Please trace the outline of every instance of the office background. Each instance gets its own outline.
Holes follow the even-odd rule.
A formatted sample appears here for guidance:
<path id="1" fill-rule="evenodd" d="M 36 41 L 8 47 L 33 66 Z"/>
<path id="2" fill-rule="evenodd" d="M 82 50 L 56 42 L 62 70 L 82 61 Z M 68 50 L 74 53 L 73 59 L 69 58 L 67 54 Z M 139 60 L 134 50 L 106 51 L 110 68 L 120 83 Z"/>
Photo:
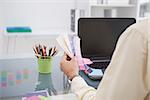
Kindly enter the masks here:
<path id="1" fill-rule="evenodd" d="M 36 44 L 45 44 L 50 47 L 55 45 L 58 46 L 56 42 L 56 38 L 59 34 L 68 33 L 72 33 L 71 28 L 73 26 L 76 33 L 77 24 L 77 19 L 80 17 L 132 17 L 137 19 L 137 21 L 138 21 L 147 17 L 150 17 L 150 0 L 0 0 L 0 57 L 1 59 L 6 58 L 10 55 L 14 56 L 22 57 L 22 55 L 34 55 L 32 47 Z M 9 26 L 30 26 L 33 32 L 28 34 L 16 33 L 8 34 L 5 28 Z M 57 72 L 59 72 L 59 75 L 55 75 L 56 79 L 54 80 L 56 87 L 58 86 L 59 90 L 63 87 L 57 85 L 59 84 L 64 84 L 62 82 L 62 74 L 59 69 L 58 63 L 59 62 L 55 61 L 57 67 L 53 69 Z M 59 78 L 61 81 L 60 83 L 57 84 L 57 81 Z M 72 19 L 72 15 L 73 17 L 75 19 Z M 73 11 L 75 12 L 70 12 Z"/>
<path id="2" fill-rule="evenodd" d="M 148 0 L 121 0 L 122 2 L 120 5 L 120 0 L 0 0 L 0 47 L 1 47 L 0 51 L 0 55 L 9 54 L 31 54 L 33 53 L 32 48 L 32 46 L 36 43 L 43 43 L 51 46 L 53 45 L 57 45 L 55 39 L 58 35 L 59 34 L 66 33 L 70 33 L 71 23 L 71 9 L 76 9 L 76 15 L 79 17 L 83 16 L 87 17 L 133 17 L 137 19 L 140 19 L 144 17 L 148 17 L 150 16 L 149 11 L 150 7 L 148 5 L 150 1 Z M 13 36 L 11 35 L 7 35 L 5 28 L 8 26 L 29 26 L 35 31 L 30 35 L 22 35 L 24 36 L 18 35 Z M 79 11 L 78 13 L 77 11 L 78 9 Z"/>
<path id="3" fill-rule="evenodd" d="M 74 0 L 26 0 L 0 0 L 0 16 L 1 14 L 0 21 L 0 45 L 1 47 L 0 54 L 17 54 L 28 53 L 28 54 L 32 53 L 32 46 L 36 43 L 43 43 L 49 45 L 55 45 L 55 39 L 58 35 L 60 33 L 67 33 L 70 29 L 70 9 L 74 9 Z M 32 33 L 33 35 L 25 36 L 8 36 L 6 32 L 5 33 L 5 28 L 8 26 L 29 26 L 32 28 L 34 32 Z M 35 35 L 33 34 L 41 34 L 39 35 Z"/>

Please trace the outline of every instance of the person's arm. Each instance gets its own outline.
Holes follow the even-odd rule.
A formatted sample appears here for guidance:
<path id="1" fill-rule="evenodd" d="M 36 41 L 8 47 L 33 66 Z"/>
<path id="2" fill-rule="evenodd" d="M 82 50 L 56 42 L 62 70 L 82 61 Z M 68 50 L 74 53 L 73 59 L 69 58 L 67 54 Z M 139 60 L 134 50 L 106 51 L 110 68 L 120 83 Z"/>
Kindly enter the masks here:
<path id="1" fill-rule="evenodd" d="M 148 98 L 149 94 L 148 83 L 149 79 L 147 77 L 147 70 L 148 72 L 150 66 L 147 65 L 148 62 L 150 62 L 150 60 L 148 60 L 148 55 L 150 52 L 148 52 L 148 38 L 150 38 L 150 35 L 148 35 L 148 27 L 150 24 L 147 24 L 147 22 L 141 22 L 143 23 L 136 24 L 127 29 L 120 37 L 113 55 L 110 63 L 107 69 L 106 70 L 102 80 L 98 88 L 96 95 L 96 100 L 149 100 Z"/>
<path id="2" fill-rule="evenodd" d="M 71 83 L 71 88 L 74 93 L 79 97 L 79 100 L 92 100 L 92 99 L 94 100 L 96 91 L 96 89 L 94 89 L 94 88 L 87 85 L 87 84 L 82 77 L 79 76 L 79 67 L 77 63 L 77 61 L 75 57 L 69 60 L 68 61 L 68 56 L 65 54 L 63 57 L 63 58 L 60 64 L 61 65 L 61 69 L 68 77 L 72 82 Z"/>
<path id="3" fill-rule="evenodd" d="M 87 85 L 87 84 L 83 78 L 79 76 L 78 76 L 74 78 L 73 79 L 71 85 L 71 89 L 79 98 L 79 100 L 95 100 L 96 89 L 95 89 L 92 87 Z"/>
<path id="4" fill-rule="evenodd" d="M 147 64 L 148 60 L 148 45 L 148 38 L 150 38 L 150 34 L 149 36 L 147 35 L 148 31 L 148 25 L 144 23 L 140 23 L 132 26 L 125 31 L 120 37 L 110 63 L 104 74 L 104 76 L 97 90 L 87 85 L 84 80 L 80 77 L 72 77 L 72 82 L 71 86 L 74 93 L 78 96 L 80 100 L 150 100 L 147 98 L 149 90 L 148 85 L 149 81 L 147 77 L 147 70 L 149 70 L 149 68 Z M 75 62 L 71 60 L 71 62 L 62 61 L 62 67 L 61 65 L 62 70 L 66 73 L 67 76 L 77 76 L 75 75 L 71 75 L 73 71 L 75 74 L 76 72 L 77 71 L 74 72 L 72 68 L 76 68 L 77 67 L 75 63 L 72 62 Z"/>
<path id="5" fill-rule="evenodd" d="M 115 50 L 110 63 L 104 74 L 104 76 L 97 90 L 97 91 L 92 90 L 92 88 L 86 85 L 85 81 L 81 78 L 77 77 L 73 79 L 72 84 L 73 91 L 80 97 L 80 100 L 145 100 L 147 95 L 149 91 L 148 88 L 148 84 L 147 73 L 148 67 L 147 63 L 148 59 L 148 37 L 147 33 L 149 33 L 145 30 L 139 30 L 146 28 L 146 24 L 141 23 L 132 26 L 125 31 L 119 39 Z"/>

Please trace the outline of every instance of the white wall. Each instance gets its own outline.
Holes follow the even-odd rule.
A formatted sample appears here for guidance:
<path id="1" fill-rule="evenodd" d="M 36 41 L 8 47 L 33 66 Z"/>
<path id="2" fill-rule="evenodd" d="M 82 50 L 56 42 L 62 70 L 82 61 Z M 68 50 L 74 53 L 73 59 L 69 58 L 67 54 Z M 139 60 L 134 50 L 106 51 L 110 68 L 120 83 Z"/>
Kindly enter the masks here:
<path id="1" fill-rule="evenodd" d="M 3 5 L 2 4 L 3 10 L 6 12 L 3 12 L 3 18 L 5 27 L 6 26 L 12 26 L 16 25 L 23 26 L 30 26 L 36 30 L 43 29 L 41 30 L 57 28 L 66 29 L 66 31 L 69 27 L 69 20 L 68 20 L 70 12 L 69 12 L 71 7 L 72 8 L 74 7 L 74 3 L 73 0 L 53 0 L 32 0 L 30 1 L 22 0 L 20 1 L 16 1 L 6 2 L 6 1 L 2 3 Z"/>
<path id="2" fill-rule="evenodd" d="M 3 42 L 2 37 L 2 32 L 0 27 L 0 47 L 1 45 L 0 52 L 0 56 L 2 53 L 2 46 Z"/>
<path id="3" fill-rule="evenodd" d="M 3 38 L 2 25 L 2 19 L 0 19 L 0 48 L 1 46 L 0 51 L 0 56 L 3 52 Z M 2 12 L 2 7 L 0 5 L 0 16 Z"/>
<path id="4" fill-rule="evenodd" d="M 10 42 L 14 44 L 13 48 L 10 43 L 10 46 L 9 46 L 11 50 L 9 50 L 9 54 L 17 54 L 26 53 L 28 54 L 33 53 L 33 49 L 31 48 L 36 44 L 40 44 L 38 43 L 43 44 L 44 44 L 48 46 L 49 47 L 56 45 L 57 45 L 56 40 L 57 35 L 50 35 L 52 36 L 48 35 L 50 36 L 38 36 L 32 37 L 34 36 L 29 37 L 31 36 L 27 37 L 29 36 L 25 37 L 17 37 Z"/>
<path id="5" fill-rule="evenodd" d="M 75 1 L 73 0 L 0 0 L 0 5 L 2 12 L 0 12 L 0 21 L 3 21 L 3 25 L 1 25 L 5 27 L 8 26 L 28 26 L 32 27 L 33 31 L 33 34 L 37 34 L 40 30 L 40 33 L 45 34 L 44 32 L 46 31 L 46 34 L 51 34 L 60 33 L 69 32 L 70 28 L 70 9 L 73 9 L 75 6 Z M 51 46 L 56 44 L 56 42 L 55 40 L 58 35 L 51 35 L 31 36 L 17 37 L 9 36 L 3 36 L 4 32 L 1 32 L 4 30 L 0 30 L 0 42 L 0 46 L 3 47 L 3 51 L 0 50 L 0 54 L 2 52 L 6 54 L 13 54 L 28 53 L 32 53 L 32 48 L 34 44 L 39 43 L 43 43 L 48 45 Z"/>

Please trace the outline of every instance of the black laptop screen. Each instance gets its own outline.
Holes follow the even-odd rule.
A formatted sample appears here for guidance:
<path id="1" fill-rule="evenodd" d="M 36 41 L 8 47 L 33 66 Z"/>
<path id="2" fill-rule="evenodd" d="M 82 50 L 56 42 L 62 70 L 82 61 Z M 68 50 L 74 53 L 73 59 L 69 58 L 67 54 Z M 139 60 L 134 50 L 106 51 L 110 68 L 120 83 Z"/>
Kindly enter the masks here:
<path id="1" fill-rule="evenodd" d="M 80 18 L 78 22 L 78 34 L 81 39 L 81 52 L 83 57 L 92 58 L 101 58 L 110 59 L 112 55 L 116 45 L 117 41 L 119 37 L 125 30 L 128 27 L 132 24 L 136 22 L 134 18 Z"/>

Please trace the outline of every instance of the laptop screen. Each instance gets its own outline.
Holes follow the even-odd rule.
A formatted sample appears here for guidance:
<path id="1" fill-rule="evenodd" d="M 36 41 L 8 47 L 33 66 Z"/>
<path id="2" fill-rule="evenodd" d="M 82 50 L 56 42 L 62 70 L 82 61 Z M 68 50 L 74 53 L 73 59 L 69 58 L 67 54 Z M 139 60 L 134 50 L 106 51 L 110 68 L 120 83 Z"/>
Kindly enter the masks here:
<path id="1" fill-rule="evenodd" d="M 92 59 L 106 59 L 110 60 L 116 45 L 117 41 L 119 37 L 126 29 L 128 27 L 134 23 L 136 22 L 134 18 L 80 18 L 78 22 L 78 34 L 81 39 L 81 52 L 83 57 L 86 57 Z"/>

